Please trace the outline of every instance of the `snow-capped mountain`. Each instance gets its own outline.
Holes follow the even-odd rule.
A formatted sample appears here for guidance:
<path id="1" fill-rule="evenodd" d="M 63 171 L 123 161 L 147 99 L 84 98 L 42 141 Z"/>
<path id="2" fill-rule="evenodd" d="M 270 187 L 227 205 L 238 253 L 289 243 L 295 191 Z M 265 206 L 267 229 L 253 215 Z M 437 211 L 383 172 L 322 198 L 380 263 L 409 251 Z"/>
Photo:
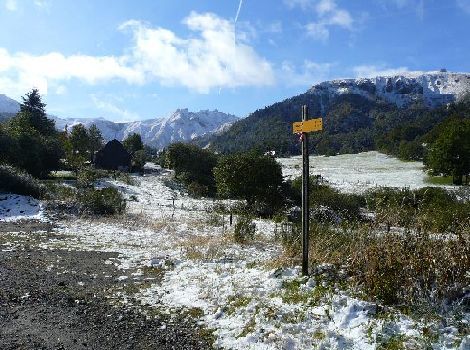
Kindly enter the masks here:
<path id="1" fill-rule="evenodd" d="M 403 107 L 415 101 L 422 100 L 428 107 L 435 107 L 458 100 L 462 96 L 470 91 L 470 74 L 466 73 L 456 73 L 444 71 L 437 71 L 433 72 L 407 72 L 391 76 L 380 76 L 373 78 L 341 79 L 324 82 L 312 87 L 308 92 L 320 97 L 322 101 L 326 98 L 330 98 L 342 94 L 359 94 L 370 99 L 381 98 L 398 106 Z"/>
<path id="2" fill-rule="evenodd" d="M 55 120 L 57 130 L 71 129 L 75 124 L 82 124 L 87 128 L 94 124 L 98 127 L 106 141 L 114 139 L 122 140 L 132 133 L 136 133 L 140 134 L 144 143 L 156 148 L 161 149 L 173 142 L 184 141 L 189 141 L 200 136 L 205 136 L 229 127 L 233 123 L 239 119 L 236 116 L 224 113 L 217 110 L 212 111 L 206 110 L 195 112 L 191 112 L 186 109 L 178 109 L 168 117 L 151 119 L 147 120 L 122 123 L 110 121 L 103 118 L 63 118 L 51 115 L 48 116 Z M 0 114 L 10 115 L 18 112 L 20 106 L 18 102 L 0 93 Z"/>
<path id="3" fill-rule="evenodd" d="M 179 109 L 166 118 L 160 118 L 124 123 L 118 123 L 106 120 L 102 118 L 93 119 L 66 119 L 53 117 L 59 130 L 64 130 L 67 126 L 68 130 L 76 124 L 82 124 L 89 128 L 93 123 L 99 128 L 105 140 L 110 140 L 115 139 L 122 140 L 132 133 L 136 133 L 140 134 L 144 143 L 156 148 L 161 149 L 173 142 L 184 141 L 189 141 L 197 137 L 202 136 L 216 132 L 238 120 L 236 116 L 228 114 L 215 110 L 213 111 L 205 110 L 197 112 L 191 112 L 186 109 Z"/>
<path id="4" fill-rule="evenodd" d="M 0 94 L 0 113 L 16 113 L 18 112 L 20 108 L 20 104 L 16 101 L 3 94 Z"/>

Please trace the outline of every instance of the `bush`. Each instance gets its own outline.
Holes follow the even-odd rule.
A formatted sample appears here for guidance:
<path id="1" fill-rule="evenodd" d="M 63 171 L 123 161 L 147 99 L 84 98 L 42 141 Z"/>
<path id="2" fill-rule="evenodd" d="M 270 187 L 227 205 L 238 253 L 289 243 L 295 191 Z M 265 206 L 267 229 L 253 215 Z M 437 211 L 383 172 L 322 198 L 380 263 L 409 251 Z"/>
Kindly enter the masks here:
<path id="1" fill-rule="evenodd" d="M 253 223 L 251 218 L 247 216 L 241 216 L 238 220 L 235 225 L 234 234 L 234 240 L 239 243 L 245 243 L 245 242 L 253 240 L 256 229 L 256 227 L 255 223 Z"/>
<path id="2" fill-rule="evenodd" d="M 41 184 L 38 180 L 34 178 L 29 174 L 25 172 L 8 165 L 0 165 L 0 191 L 8 192 L 22 195 L 26 195 L 31 196 L 37 198 L 42 198 L 46 193 L 46 187 Z"/>
<path id="3" fill-rule="evenodd" d="M 330 212 L 328 216 L 336 217 L 337 216 L 344 220 L 359 220 L 361 217 L 361 207 L 365 206 L 365 198 L 361 195 L 342 193 L 326 184 L 321 179 L 311 178 L 310 181 L 310 188 L 309 199 L 310 205 L 314 212 L 314 214 L 321 214 L 319 215 L 312 215 L 313 220 L 317 217 L 321 222 L 324 216 L 322 213 Z M 290 185 L 293 198 L 297 205 L 301 206 L 301 194 L 302 178 L 298 177 L 292 181 Z"/>
<path id="4" fill-rule="evenodd" d="M 470 234 L 445 238 L 425 234 L 407 233 L 385 233 L 364 225 L 345 227 L 340 230 L 330 225 L 312 223 L 310 229 L 309 264 L 313 266 L 326 263 L 345 270 L 354 286 L 362 290 L 369 299 L 380 301 L 388 305 L 405 305 L 417 309 L 424 304 L 435 306 L 451 304 L 455 301 L 463 298 L 470 282 Z M 283 243 L 287 253 L 291 253 L 295 259 L 300 252 L 300 240 L 285 240 Z M 299 237 L 299 231 L 294 231 L 295 237 Z"/>
<path id="5" fill-rule="evenodd" d="M 94 187 L 94 183 L 100 178 L 106 176 L 101 171 L 97 171 L 97 170 L 91 167 L 83 167 L 79 169 L 77 176 L 77 187 L 80 188 L 92 188 Z"/>
<path id="6" fill-rule="evenodd" d="M 271 215 L 282 207 L 284 200 L 282 191 L 283 187 L 282 167 L 272 157 L 259 155 L 252 153 L 231 155 L 221 158 L 214 170 L 218 193 L 221 197 L 226 198 L 245 199 L 257 214 L 264 215 Z"/>
<path id="7" fill-rule="evenodd" d="M 186 186 L 191 186 L 190 193 L 199 196 L 211 196 L 215 195 L 215 183 L 213 169 L 217 163 L 217 156 L 213 153 L 207 150 L 202 149 L 196 146 L 182 143 L 176 143 L 169 146 L 162 154 L 164 166 L 175 171 L 175 177 Z"/>
<path id="8" fill-rule="evenodd" d="M 118 214 L 124 212 L 126 206 L 126 202 L 121 193 L 117 189 L 113 188 L 106 188 L 98 190 L 91 188 L 81 190 L 78 196 L 78 200 L 82 207 L 82 211 L 93 214 L 103 215 L 104 214 Z"/>
<path id="9" fill-rule="evenodd" d="M 427 187 L 415 190 L 405 189 L 381 188 L 370 191 L 366 194 L 368 209 L 375 211 L 376 215 L 376 222 L 384 224 L 388 226 L 400 226 L 410 230 L 440 233 L 450 232 L 451 233 L 461 233 L 468 229 L 468 224 L 470 221 L 470 202 L 466 201 L 459 201 L 455 195 L 442 188 L 430 187 Z"/>

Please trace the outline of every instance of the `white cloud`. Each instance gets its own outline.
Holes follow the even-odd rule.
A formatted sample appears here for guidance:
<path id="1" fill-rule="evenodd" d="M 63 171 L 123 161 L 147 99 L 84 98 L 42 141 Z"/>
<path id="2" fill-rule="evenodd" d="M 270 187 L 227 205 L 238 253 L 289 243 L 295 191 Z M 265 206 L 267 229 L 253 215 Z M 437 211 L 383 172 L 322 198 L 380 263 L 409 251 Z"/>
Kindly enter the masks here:
<path id="1" fill-rule="evenodd" d="M 392 76 L 401 73 L 409 71 L 407 67 L 388 68 L 383 65 L 375 66 L 377 65 L 361 65 L 353 67 L 353 71 L 356 77 L 367 78 L 373 78 L 379 76 Z"/>
<path id="2" fill-rule="evenodd" d="M 302 85 L 309 86 L 329 79 L 331 68 L 335 65 L 332 63 L 319 63 L 309 60 L 305 60 L 300 70 L 295 67 L 292 63 L 288 61 L 284 61 L 281 66 L 281 70 L 284 83 L 291 86 Z"/>
<path id="3" fill-rule="evenodd" d="M 465 12 L 469 14 L 470 14 L 470 0 L 457 0 L 456 2 L 458 7 L 462 9 Z"/>
<path id="4" fill-rule="evenodd" d="M 126 65 L 128 59 L 125 57 L 76 55 L 66 56 L 56 52 L 43 55 L 32 55 L 25 53 L 10 54 L 7 50 L 0 48 L 0 90 L 10 94 L 11 96 L 16 97 L 20 95 L 34 87 L 38 88 L 42 94 L 47 94 L 49 85 L 58 85 L 62 82 L 75 78 L 83 81 L 89 84 L 94 84 L 115 79 L 123 79 L 131 84 L 142 83 L 144 80 L 142 73 L 132 67 Z"/>
<path id="5" fill-rule="evenodd" d="M 5 8 L 10 11 L 16 11 L 18 9 L 17 5 L 17 1 L 15 0 L 5 0 Z"/>
<path id="6" fill-rule="evenodd" d="M 284 0 L 288 7 L 292 8 L 297 6 L 301 8 L 305 11 L 311 11 L 315 12 L 317 16 L 317 20 L 309 23 L 305 26 L 308 35 L 316 39 L 324 41 L 328 40 L 330 33 L 330 28 L 335 26 L 352 31 L 354 21 L 349 11 L 342 8 L 338 7 L 335 0 L 321 0 L 317 1 L 309 0 Z"/>
<path id="7" fill-rule="evenodd" d="M 67 87 L 63 85 L 59 85 L 57 86 L 55 91 L 56 95 L 63 95 L 67 93 Z"/>
<path id="8" fill-rule="evenodd" d="M 300 7 L 305 10 L 312 6 L 312 0 L 284 0 L 284 2 L 289 8 Z"/>
<path id="9" fill-rule="evenodd" d="M 112 102 L 108 101 L 104 101 L 100 99 L 95 95 L 91 95 L 93 102 L 97 108 L 103 111 L 108 113 L 112 113 L 114 115 L 122 118 L 118 121 L 125 122 L 139 120 L 141 119 L 139 115 L 135 113 L 119 107 Z"/>
<path id="10" fill-rule="evenodd" d="M 411 11 L 415 12 L 417 16 L 420 20 L 424 20 L 424 0 L 381 0 L 383 8 L 387 10 L 392 6 L 392 7 L 396 7 L 399 9 L 411 9 Z"/>
<path id="11" fill-rule="evenodd" d="M 208 93 L 212 88 L 221 87 L 258 86 L 274 84 L 274 74 L 270 63 L 258 55 L 252 47 L 243 42 L 244 36 L 237 33 L 237 40 L 235 40 L 235 29 L 233 23 L 210 13 L 202 14 L 192 12 L 183 22 L 192 31 L 198 34 L 196 37 L 192 36 L 188 39 L 178 37 L 174 32 L 160 28 L 152 28 L 143 22 L 133 21 L 126 22 L 120 28 L 129 28 L 134 35 L 135 45 L 133 49 L 133 59 L 138 62 L 140 69 L 157 79 L 164 85 L 181 85 L 202 93 Z"/>
<path id="12" fill-rule="evenodd" d="M 18 89 L 23 93 L 34 86 L 40 89 L 41 93 L 46 94 L 49 85 L 59 85 L 63 82 L 72 79 L 77 79 L 91 85 L 116 79 L 123 80 L 130 84 L 142 84 L 152 81 L 157 81 L 164 85 L 173 86 L 183 86 L 201 93 L 207 93 L 213 88 L 225 87 L 232 88 L 242 86 L 261 86 L 274 84 L 274 74 L 270 62 L 258 55 L 248 42 L 253 34 L 238 29 L 235 41 L 235 28 L 232 22 L 209 13 L 203 14 L 192 12 L 183 22 L 193 33 L 187 38 L 180 37 L 173 32 L 163 28 L 153 28 L 148 24 L 138 21 L 129 21 L 120 26 L 120 29 L 127 29 L 132 33 L 133 45 L 125 50 L 126 54 L 121 56 L 100 56 L 78 55 L 66 56 L 57 52 L 40 55 L 33 55 L 26 53 L 11 53 L 0 47 L 0 90 L 18 97 Z"/>

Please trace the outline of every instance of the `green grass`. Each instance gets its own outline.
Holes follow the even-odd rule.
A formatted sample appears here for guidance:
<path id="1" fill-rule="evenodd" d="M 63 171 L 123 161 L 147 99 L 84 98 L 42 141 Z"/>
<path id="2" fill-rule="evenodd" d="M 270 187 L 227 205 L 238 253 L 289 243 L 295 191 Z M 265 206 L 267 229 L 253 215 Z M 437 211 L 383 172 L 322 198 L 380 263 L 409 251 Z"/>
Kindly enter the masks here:
<path id="1" fill-rule="evenodd" d="M 452 176 L 431 176 L 427 175 L 424 181 L 424 182 L 428 184 L 437 185 L 452 185 Z"/>
<path id="2" fill-rule="evenodd" d="M 240 308 L 245 307 L 251 302 L 252 298 L 250 297 L 245 296 L 241 296 L 235 295 L 237 296 L 232 296 L 228 298 L 228 301 L 229 305 L 226 312 L 229 316 L 230 315 L 234 314 L 236 310 Z"/>

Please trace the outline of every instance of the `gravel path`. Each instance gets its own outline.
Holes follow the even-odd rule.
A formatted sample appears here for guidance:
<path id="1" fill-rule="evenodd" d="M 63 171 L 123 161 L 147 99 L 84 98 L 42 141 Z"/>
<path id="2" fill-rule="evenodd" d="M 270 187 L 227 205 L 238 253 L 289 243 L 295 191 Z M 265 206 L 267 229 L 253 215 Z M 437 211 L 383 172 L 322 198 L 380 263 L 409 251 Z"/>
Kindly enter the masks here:
<path id="1" fill-rule="evenodd" d="M 53 250 L 43 250 L 36 247 L 39 242 L 52 238 L 58 239 L 50 230 L 52 225 L 36 222 L 8 223 L 0 223 L 0 349 L 12 349 L 211 349 L 211 338 L 206 330 L 200 328 L 195 321 L 181 314 L 175 315 L 159 314 L 154 310 L 146 316 L 130 303 L 126 306 L 112 306 L 111 291 L 132 287 L 128 284 L 143 282 L 124 282 L 117 279 L 122 273 L 112 264 L 104 264 L 111 259 L 117 258 L 117 254 L 113 253 Z M 12 235 L 11 231 L 21 231 L 25 233 Z"/>

